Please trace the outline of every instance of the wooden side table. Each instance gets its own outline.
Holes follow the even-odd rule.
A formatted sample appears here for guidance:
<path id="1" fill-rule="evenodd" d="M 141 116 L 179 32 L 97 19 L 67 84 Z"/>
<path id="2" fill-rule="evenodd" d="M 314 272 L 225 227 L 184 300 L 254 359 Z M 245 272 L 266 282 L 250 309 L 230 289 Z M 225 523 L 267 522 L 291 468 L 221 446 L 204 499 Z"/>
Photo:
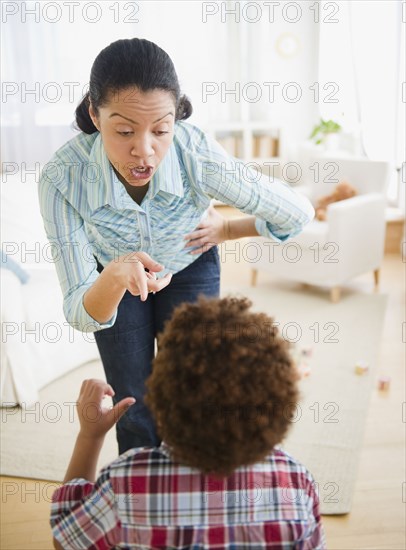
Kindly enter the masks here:
<path id="1" fill-rule="evenodd" d="M 386 210 L 386 225 L 385 248 L 385 254 L 401 254 L 402 241 L 404 238 L 404 232 L 405 216 L 401 209 L 389 207 Z"/>

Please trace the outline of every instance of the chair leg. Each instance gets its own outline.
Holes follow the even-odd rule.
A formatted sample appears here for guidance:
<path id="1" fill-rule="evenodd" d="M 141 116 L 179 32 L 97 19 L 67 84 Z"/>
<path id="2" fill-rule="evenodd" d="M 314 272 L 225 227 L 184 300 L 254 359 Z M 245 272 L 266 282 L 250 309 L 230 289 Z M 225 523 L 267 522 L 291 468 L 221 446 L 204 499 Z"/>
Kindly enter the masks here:
<path id="1" fill-rule="evenodd" d="M 254 269 L 252 269 L 251 272 L 251 286 L 255 287 L 257 282 L 257 280 L 258 270 Z"/>
<path id="2" fill-rule="evenodd" d="M 377 269 L 373 271 L 374 276 L 374 286 L 375 290 L 377 290 L 379 286 L 380 278 L 380 269 Z"/>
<path id="3" fill-rule="evenodd" d="M 333 303 L 338 303 L 340 299 L 341 289 L 340 287 L 333 287 L 330 292 L 330 298 Z"/>

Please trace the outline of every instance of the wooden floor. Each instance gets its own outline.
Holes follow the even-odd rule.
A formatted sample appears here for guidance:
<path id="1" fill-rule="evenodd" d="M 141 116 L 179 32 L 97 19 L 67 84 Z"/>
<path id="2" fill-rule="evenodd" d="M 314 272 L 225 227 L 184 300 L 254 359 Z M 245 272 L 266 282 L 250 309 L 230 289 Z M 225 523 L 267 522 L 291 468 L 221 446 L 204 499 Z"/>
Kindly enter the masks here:
<path id="1" fill-rule="evenodd" d="M 405 469 L 405 432 L 406 422 L 404 348 L 406 333 L 404 310 L 405 299 L 404 264 L 399 254 L 386 255 L 382 269 L 380 292 L 389 294 L 389 300 L 379 362 L 379 373 L 391 376 L 392 384 L 388 393 L 372 392 L 366 430 L 351 514 L 343 516 L 323 516 L 329 549 L 344 550 L 372 549 L 393 550 L 406 548 L 405 527 L 406 480 Z M 1 507 L 0 550 L 47 550 L 52 548 L 48 519 L 51 495 L 55 485 L 50 482 L 18 478 L 2 477 L 1 482 Z M 226 261 L 222 261 L 222 280 L 226 285 L 230 280 L 234 284 L 248 285 L 250 280 L 250 266 L 228 255 Z M 373 292 L 373 273 L 354 279 L 349 287 L 349 291 Z M 277 281 L 271 281 L 269 274 L 259 273 L 257 286 L 277 290 Z M 310 288 L 302 292 L 315 291 Z M 344 289 L 343 300 L 347 296 Z"/>

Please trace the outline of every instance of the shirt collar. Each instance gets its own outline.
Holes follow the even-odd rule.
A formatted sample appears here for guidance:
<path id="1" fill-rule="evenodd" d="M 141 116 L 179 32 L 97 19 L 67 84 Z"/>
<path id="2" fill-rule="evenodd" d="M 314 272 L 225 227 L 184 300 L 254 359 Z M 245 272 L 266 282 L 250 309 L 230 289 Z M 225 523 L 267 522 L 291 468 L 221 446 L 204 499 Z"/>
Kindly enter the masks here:
<path id="1" fill-rule="evenodd" d="M 159 192 L 164 192 L 181 197 L 183 197 L 184 193 L 181 169 L 177 150 L 174 142 L 173 141 L 170 147 L 160 164 L 151 181 L 150 188 L 150 199 Z"/>
<path id="2" fill-rule="evenodd" d="M 124 187 L 118 179 L 111 164 L 110 163 L 105 151 L 100 132 L 96 137 L 89 156 L 89 165 L 87 168 L 87 173 L 92 175 L 87 175 L 87 181 L 91 182 L 88 191 L 88 197 L 89 203 L 92 209 L 96 209 L 107 204 L 116 208 L 120 207 L 123 197 L 123 192 L 126 192 Z"/>
<path id="3" fill-rule="evenodd" d="M 89 182 L 88 193 L 89 206 L 94 210 L 107 204 L 115 208 L 124 208 L 129 198 L 124 186 L 117 177 L 104 149 L 101 134 L 98 134 L 93 144 L 89 157 L 89 165 L 85 167 L 86 173 L 86 181 Z M 175 144 L 172 142 L 171 146 L 162 160 L 150 183 L 149 197 L 152 198 L 159 192 L 164 192 L 182 197 L 184 196 L 184 192 L 181 169 Z"/>

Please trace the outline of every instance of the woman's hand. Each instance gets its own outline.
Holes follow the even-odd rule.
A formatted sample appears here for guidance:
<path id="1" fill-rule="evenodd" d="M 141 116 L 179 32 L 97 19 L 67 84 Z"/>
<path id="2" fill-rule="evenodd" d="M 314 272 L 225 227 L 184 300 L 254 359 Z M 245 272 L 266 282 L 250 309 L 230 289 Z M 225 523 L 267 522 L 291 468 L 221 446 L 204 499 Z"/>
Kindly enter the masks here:
<path id="1" fill-rule="evenodd" d="M 108 432 L 135 401 L 134 397 L 127 397 L 123 399 L 112 408 L 107 408 L 102 406 L 102 401 L 105 396 L 113 396 L 114 392 L 113 388 L 103 380 L 93 379 L 89 379 L 83 381 L 78 399 L 76 404 L 80 426 L 80 432 L 81 436 L 91 439 L 100 439 Z"/>
<path id="2" fill-rule="evenodd" d="M 212 247 L 225 241 L 230 238 L 229 231 L 229 222 L 224 217 L 220 215 L 214 207 L 210 206 L 207 211 L 207 215 L 204 220 L 200 223 L 194 231 L 184 236 L 184 238 L 187 242 L 184 248 L 195 247 L 200 247 L 189 252 L 193 255 L 205 252 Z"/>
<path id="3" fill-rule="evenodd" d="M 163 270 L 164 266 L 156 262 L 146 252 L 133 252 L 122 256 L 110 262 L 106 267 L 109 271 L 113 273 L 114 281 L 135 296 L 139 295 L 142 301 L 146 300 L 149 292 L 157 292 L 163 289 L 170 283 L 172 276 L 170 273 L 158 280 L 154 274 Z"/>

